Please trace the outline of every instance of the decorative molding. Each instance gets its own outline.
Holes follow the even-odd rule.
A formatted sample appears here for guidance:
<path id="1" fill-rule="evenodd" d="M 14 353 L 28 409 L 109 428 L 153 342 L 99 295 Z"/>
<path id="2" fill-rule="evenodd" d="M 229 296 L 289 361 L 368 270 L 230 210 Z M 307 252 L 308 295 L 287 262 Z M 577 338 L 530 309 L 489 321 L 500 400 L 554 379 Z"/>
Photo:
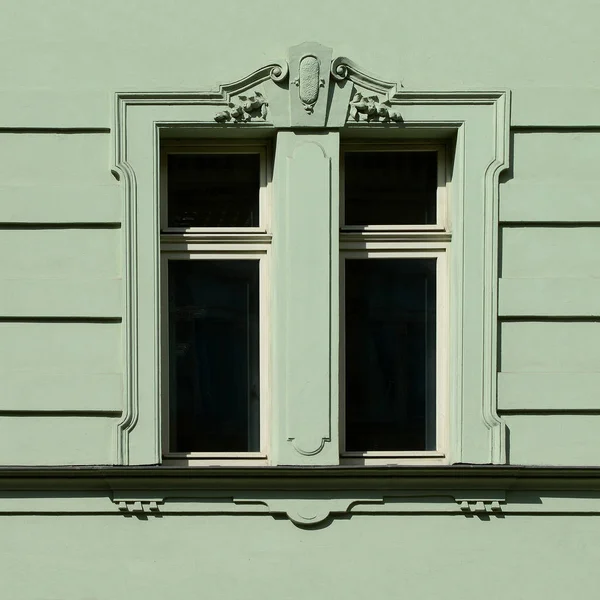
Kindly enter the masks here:
<path id="1" fill-rule="evenodd" d="M 221 133 L 239 126 L 247 132 L 253 129 L 294 130 L 305 128 L 335 130 L 369 128 L 373 131 L 388 131 L 402 120 L 401 135 L 452 135 L 456 143 L 455 174 L 457 179 L 454 230 L 457 289 L 480 290 L 464 296 L 464 310 L 455 303 L 452 356 L 457 358 L 453 372 L 449 460 L 453 462 L 506 463 L 506 427 L 497 410 L 496 387 L 497 324 L 498 176 L 509 165 L 510 99 L 509 91 L 397 91 L 396 85 L 367 73 L 344 56 L 331 61 L 332 49 L 311 42 L 291 48 L 288 61 L 273 61 L 240 80 L 220 86 L 217 91 L 187 92 L 127 92 L 116 94 L 114 106 L 114 159 L 112 171 L 123 185 L 123 255 L 125 295 L 123 311 L 125 370 L 124 412 L 116 427 L 114 464 L 153 464 L 161 461 L 159 426 L 159 349 L 157 297 L 158 283 L 158 213 L 157 150 L 162 135 L 192 135 L 201 130 L 204 137 L 228 135 Z M 294 456 L 301 457 L 299 449 L 310 452 L 337 434 L 335 429 L 323 432 L 316 446 L 295 435 L 293 428 L 278 439 L 290 448 L 289 438 L 295 438 Z M 304 464 L 317 464 L 336 443 L 326 445 Z M 281 464 L 295 464 L 286 456 Z M 469 227 L 467 245 L 463 227 Z M 138 202 L 138 195 L 153 201 Z"/>
<path id="2" fill-rule="evenodd" d="M 117 506 L 120 512 L 126 514 L 127 516 L 134 515 L 152 515 L 156 516 L 159 512 L 159 505 L 164 504 L 164 498 L 145 498 L 141 499 L 133 497 L 123 497 L 115 493 L 112 498 L 113 503 Z"/>
<path id="3" fill-rule="evenodd" d="M 454 494 L 454 498 L 461 511 L 468 516 L 473 515 L 493 514 L 497 515 L 502 512 L 502 505 L 506 503 L 506 493 L 502 491 L 490 491 L 478 494 L 472 492 L 468 495 L 464 494 Z"/>
<path id="4" fill-rule="evenodd" d="M 332 425 L 335 418 L 331 400 L 338 395 L 332 385 L 337 369 L 332 354 L 332 330 L 337 320 L 333 302 L 337 295 L 332 273 L 337 272 L 337 228 L 331 214 L 336 201 L 330 198 L 332 191 L 332 159 L 339 152 L 336 133 L 324 141 L 318 136 L 297 136 L 293 134 L 282 134 L 278 139 L 278 148 L 285 158 L 285 172 L 282 176 L 285 193 L 280 196 L 279 212 L 286 215 L 286 220 L 274 222 L 281 227 L 281 237 L 274 239 L 273 254 L 278 256 L 278 269 L 274 274 L 282 301 L 276 299 L 273 304 L 275 322 L 282 322 L 285 334 L 273 396 L 281 398 L 282 432 L 289 444 L 279 448 L 278 464 L 336 464 L 339 460 L 337 433 Z M 298 222 L 308 223 L 313 221 L 313 240 L 311 245 L 305 245 L 305 231 L 291 225 Z M 306 289 L 304 281 L 311 280 L 311 294 L 302 296 Z M 288 297 L 303 297 L 303 303 L 285 302 Z M 323 265 L 315 265 L 315 253 L 324 258 Z"/>
<path id="5" fill-rule="evenodd" d="M 485 513 L 498 514 L 502 511 L 499 501 L 469 501 L 465 500 L 459 501 L 457 500 L 461 510 L 465 513 L 470 514 L 487 514 Z"/>
<path id="6" fill-rule="evenodd" d="M 264 97 L 260 92 L 256 91 L 252 96 L 239 95 L 237 102 L 229 102 L 229 108 L 217 113 L 214 118 L 216 122 L 221 123 L 233 121 L 237 123 L 250 121 L 259 119 L 265 121 L 267 117 L 267 111 L 268 103 Z"/>
<path id="7" fill-rule="evenodd" d="M 498 345 L 498 290 L 499 272 L 498 263 L 499 209 L 499 176 L 510 165 L 510 92 L 498 93 L 494 106 L 495 110 L 494 137 L 494 157 L 486 170 L 484 180 L 484 204 L 485 210 L 484 252 L 485 264 L 484 285 L 486 292 L 484 299 L 484 320 L 483 377 L 482 413 L 484 422 L 490 431 L 490 461 L 495 464 L 505 464 L 508 460 L 506 443 L 507 437 L 506 423 L 498 413 L 497 376 L 499 346 Z"/>
<path id="8" fill-rule="evenodd" d="M 290 127 L 325 127 L 330 109 L 328 98 L 335 91 L 331 85 L 329 66 L 332 58 L 332 49 L 314 42 L 306 42 L 289 49 L 288 60 L 290 71 L 290 85 L 288 94 Z M 297 88 L 297 93 L 293 93 L 292 85 Z"/>
<path id="9" fill-rule="evenodd" d="M 397 93 L 397 84 L 383 80 L 378 77 L 363 70 L 356 65 L 357 64 L 345 57 L 339 57 L 332 61 L 330 70 L 331 74 L 336 81 L 341 82 L 347 79 L 361 87 L 379 94 L 384 94 L 388 101 Z"/>
<path id="10" fill-rule="evenodd" d="M 124 406 L 121 418 L 116 424 L 115 447 L 115 464 L 129 465 L 129 435 L 138 422 L 139 411 L 138 390 L 139 363 L 138 358 L 138 329 L 137 325 L 138 301 L 137 244 L 137 189 L 135 173 L 123 156 L 126 143 L 125 129 L 124 125 L 126 104 L 119 102 L 117 97 L 117 109 L 116 113 L 117 133 L 115 140 L 115 165 L 112 171 L 116 178 L 123 183 L 125 200 L 122 228 L 128 233 L 123 246 L 123 277 L 125 292 L 125 303 L 123 320 L 125 365 L 124 372 Z"/>
<path id="11" fill-rule="evenodd" d="M 349 513 L 351 506 L 357 502 L 365 503 L 383 503 L 383 497 L 376 498 L 362 497 L 339 497 L 335 498 L 314 496 L 307 498 L 296 498 L 292 497 L 284 498 L 234 498 L 233 502 L 238 505 L 264 505 L 272 516 L 286 516 L 293 524 L 303 527 L 310 527 L 322 524 L 331 518 L 339 517 Z"/>
<path id="12" fill-rule="evenodd" d="M 243 78 L 230 83 L 221 85 L 219 90 L 224 93 L 229 97 L 239 94 L 260 83 L 270 80 L 278 84 L 282 84 L 286 82 L 289 74 L 289 69 L 287 61 L 270 61 L 265 65 Z"/>
<path id="13" fill-rule="evenodd" d="M 53 514 L 81 516 L 114 515 L 135 516 L 143 520 L 151 516 L 230 515 L 252 518 L 259 516 L 286 519 L 301 527 L 334 525 L 336 519 L 365 515 L 395 516 L 404 515 L 424 515 L 479 517 L 485 520 L 494 515 L 506 518 L 513 516 L 600 515 L 600 468 L 554 468 L 506 466 L 405 468 L 372 467 L 311 469 L 285 468 L 243 468 L 207 469 L 156 467 L 106 467 L 23 468 L 0 468 L 0 514 Z"/>
<path id="14" fill-rule="evenodd" d="M 399 112 L 392 110 L 392 104 L 388 101 L 380 102 L 378 96 L 363 96 L 361 92 L 355 91 L 354 95 L 350 101 L 349 106 L 349 116 L 356 121 L 366 120 L 368 122 L 402 122 L 402 118 Z"/>
<path id="15" fill-rule="evenodd" d="M 325 80 L 320 75 L 320 61 L 316 56 L 309 54 L 302 57 L 299 62 L 299 75 L 294 79 L 293 84 L 297 86 L 299 97 L 305 111 L 309 114 L 313 114 L 315 105 L 319 96 L 319 89 L 325 86 Z"/>

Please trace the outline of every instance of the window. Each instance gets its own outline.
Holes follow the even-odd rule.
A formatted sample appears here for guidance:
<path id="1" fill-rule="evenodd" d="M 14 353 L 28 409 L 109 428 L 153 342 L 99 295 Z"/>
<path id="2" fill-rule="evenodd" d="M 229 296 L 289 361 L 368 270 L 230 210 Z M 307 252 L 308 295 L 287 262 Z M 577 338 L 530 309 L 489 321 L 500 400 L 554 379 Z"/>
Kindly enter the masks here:
<path id="1" fill-rule="evenodd" d="M 115 174 L 123 188 L 123 350 L 125 367 L 123 414 L 115 423 L 114 464 L 149 465 L 173 461 L 203 465 L 235 463 L 326 467 L 349 464 L 502 464 L 506 459 L 506 426 L 497 411 L 498 178 L 509 163 L 510 99 L 509 91 L 411 91 L 377 78 L 319 44 L 307 43 L 290 49 L 288 60 L 269 64 L 215 92 L 124 92 L 115 95 L 113 141 Z M 197 371 L 194 379 L 190 365 L 201 359 L 214 370 L 220 386 Z M 201 406 L 203 433 L 188 420 L 198 407 L 188 397 L 207 399 Z M 222 388 L 231 411 L 214 411 L 215 387 Z M 238 374 L 235 383 L 224 375 L 231 369 Z"/>
<path id="2" fill-rule="evenodd" d="M 197 460 L 224 463 L 242 459 L 260 461 L 266 457 L 266 435 L 265 430 L 268 369 L 268 309 L 267 276 L 270 247 L 268 192 L 268 149 L 266 145 L 235 144 L 202 146 L 194 143 L 168 141 L 161 147 L 161 243 L 162 326 L 163 455 L 168 459 L 192 463 Z"/>
<path id="3" fill-rule="evenodd" d="M 361 463 L 394 462 L 407 458 L 443 457 L 446 450 L 448 319 L 448 254 L 450 240 L 447 205 L 445 149 L 440 145 L 410 145 L 347 143 L 342 146 L 340 220 L 341 320 L 341 449 L 344 460 Z"/>

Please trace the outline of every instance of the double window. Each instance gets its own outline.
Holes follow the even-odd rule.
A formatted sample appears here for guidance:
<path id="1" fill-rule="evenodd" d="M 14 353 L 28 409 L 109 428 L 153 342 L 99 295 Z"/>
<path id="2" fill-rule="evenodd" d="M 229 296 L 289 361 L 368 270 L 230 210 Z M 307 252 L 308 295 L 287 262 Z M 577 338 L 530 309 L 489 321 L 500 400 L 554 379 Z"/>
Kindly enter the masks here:
<path id="1" fill-rule="evenodd" d="M 223 145 L 168 141 L 161 148 L 161 229 L 163 454 L 166 459 L 224 463 L 238 459 L 268 462 L 270 437 L 269 418 L 278 398 L 271 396 L 271 345 L 270 298 L 277 293 L 277 282 L 270 277 L 271 237 L 285 234 L 271 229 L 272 147 L 268 144 L 227 143 Z M 445 146 L 438 144 L 384 144 L 347 142 L 340 147 L 340 363 L 340 460 L 363 464 L 443 457 L 446 446 L 448 379 L 448 255 L 450 247 Z"/>

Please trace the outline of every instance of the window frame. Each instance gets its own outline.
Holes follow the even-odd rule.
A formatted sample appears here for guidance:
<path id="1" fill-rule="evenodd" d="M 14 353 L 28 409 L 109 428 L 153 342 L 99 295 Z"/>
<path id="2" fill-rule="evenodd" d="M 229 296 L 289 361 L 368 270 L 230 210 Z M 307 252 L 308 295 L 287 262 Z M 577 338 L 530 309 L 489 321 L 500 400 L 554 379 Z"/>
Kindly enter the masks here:
<path id="1" fill-rule="evenodd" d="M 422 142 L 343 140 L 340 147 L 340 286 L 339 433 L 340 459 L 342 464 L 367 465 L 395 464 L 399 465 L 420 464 L 448 464 L 450 375 L 449 370 L 450 335 L 450 274 L 452 233 L 450 227 L 450 208 L 448 150 L 446 144 L 438 141 Z M 409 260 L 413 258 L 436 258 L 436 374 L 435 395 L 436 449 L 427 451 L 349 451 L 345 450 L 346 370 L 345 317 L 345 262 L 350 259 L 380 260 L 391 259 Z M 437 152 L 436 223 L 427 225 L 344 225 L 345 183 L 344 157 L 347 152 Z"/>
<path id="2" fill-rule="evenodd" d="M 506 462 L 507 428 L 497 409 L 498 202 L 500 174 L 510 166 L 511 92 L 505 89 L 445 90 L 397 90 L 393 84 L 369 76 L 342 57 L 335 60 L 327 89 L 334 100 L 325 106 L 316 129 L 308 129 L 303 108 L 294 109 L 296 87 L 280 88 L 278 82 L 288 77 L 287 63 L 270 64 L 233 83 L 224 84 L 216 91 L 126 91 L 113 94 L 110 168 L 122 192 L 122 349 L 124 361 L 122 415 L 114 422 L 113 465 L 157 465 L 161 463 L 160 325 L 160 158 L 160 146 L 164 139 L 188 138 L 197 140 L 277 138 L 277 145 L 284 142 L 288 158 L 275 166 L 275 170 L 301 175 L 294 148 L 310 139 L 322 148 L 321 159 L 311 153 L 310 164 L 335 165 L 340 160 L 335 135 L 346 138 L 405 140 L 454 139 L 451 182 L 453 237 L 450 296 L 450 368 L 449 463 L 502 464 Z M 337 411 L 320 411 L 313 402 L 295 413 L 290 421 L 290 406 L 298 404 L 282 372 L 282 354 L 286 341 L 281 328 L 286 318 L 275 302 L 272 334 L 275 352 L 272 361 L 273 393 L 277 395 L 277 410 L 272 412 L 271 465 L 338 466 Z M 392 112 L 401 115 L 401 122 L 352 122 L 347 115 L 353 89 L 366 89 L 388 98 Z M 215 117 L 242 94 L 258 89 L 269 101 L 268 117 L 228 123 L 215 123 Z M 282 185 L 274 188 L 274 225 L 278 230 L 284 221 L 281 209 L 298 196 Z M 279 283 L 282 267 L 281 252 L 287 252 L 286 245 L 277 236 L 273 240 L 273 272 Z M 333 221 L 331 265 L 337 262 L 338 211 L 330 214 Z M 336 369 L 338 340 L 333 326 L 322 333 L 332 332 L 331 365 Z M 334 311 L 339 298 L 338 281 L 332 281 L 331 307 Z M 287 283 L 271 300 L 287 301 Z M 309 455 L 302 450 L 321 439 L 321 447 Z M 301 434 L 307 443 L 302 447 L 288 433 Z M 331 190 L 337 194 L 338 182 L 331 178 Z"/>
<path id="3" fill-rule="evenodd" d="M 160 243 L 160 358 L 161 420 L 161 455 L 164 463 L 175 466 L 258 466 L 267 464 L 269 455 L 271 397 L 269 384 L 271 375 L 270 350 L 271 248 L 272 235 L 270 229 L 272 169 L 272 149 L 268 141 L 208 140 L 170 140 L 163 140 L 160 147 L 160 210 L 161 220 Z M 176 260 L 257 260 L 259 265 L 259 451 L 239 452 L 175 452 L 170 450 L 169 387 L 170 383 L 169 328 L 169 263 Z M 258 154 L 260 158 L 259 227 L 168 227 L 168 190 L 167 157 L 171 154 Z"/>
<path id="4" fill-rule="evenodd" d="M 269 188 L 272 176 L 272 172 L 269 145 L 255 140 L 242 141 L 238 140 L 218 140 L 169 139 L 161 141 L 160 157 L 161 234 L 166 233 L 174 234 L 178 233 L 231 234 L 267 234 L 270 229 L 270 215 Z M 168 204 L 166 200 L 168 193 L 168 171 L 167 158 L 168 154 L 228 154 L 258 154 L 260 158 L 259 227 L 193 227 L 185 228 L 168 226 Z"/>

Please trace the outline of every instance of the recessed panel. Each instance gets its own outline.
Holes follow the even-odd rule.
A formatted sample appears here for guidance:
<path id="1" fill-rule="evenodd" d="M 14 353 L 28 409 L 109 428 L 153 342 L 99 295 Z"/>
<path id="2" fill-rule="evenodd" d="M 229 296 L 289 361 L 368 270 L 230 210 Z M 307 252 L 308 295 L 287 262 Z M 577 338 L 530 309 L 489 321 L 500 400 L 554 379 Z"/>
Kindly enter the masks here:
<path id="1" fill-rule="evenodd" d="M 240 452 L 259 451 L 259 262 L 255 260 L 188 260 L 169 262 L 169 358 L 170 362 L 169 403 L 170 452 Z"/>
<path id="2" fill-rule="evenodd" d="M 375 451 L 404 451 L 435 450 L 436 328 L 436 259 L 353 259 L 345 261 L 345 395 L 346 451 L 356 452 Z"/>
<path id="3" fill-rule="evenodd" d="M 169 154 L 167 158 L 168 178 L 168 227 L 259 227 L 260 154 L 223 153 L 213 154 L 187 154 Z"/>
<path id="4" fill-rule="evenodd" d="M 396 151 L 366 152 L 345 152 L 344 161 L 345 193 L 344 198 L 344 224 L 352 226 L 365 225 L 430 225 L 436 223 L 437 219 L 438 153 L 433 151 Z"/>

